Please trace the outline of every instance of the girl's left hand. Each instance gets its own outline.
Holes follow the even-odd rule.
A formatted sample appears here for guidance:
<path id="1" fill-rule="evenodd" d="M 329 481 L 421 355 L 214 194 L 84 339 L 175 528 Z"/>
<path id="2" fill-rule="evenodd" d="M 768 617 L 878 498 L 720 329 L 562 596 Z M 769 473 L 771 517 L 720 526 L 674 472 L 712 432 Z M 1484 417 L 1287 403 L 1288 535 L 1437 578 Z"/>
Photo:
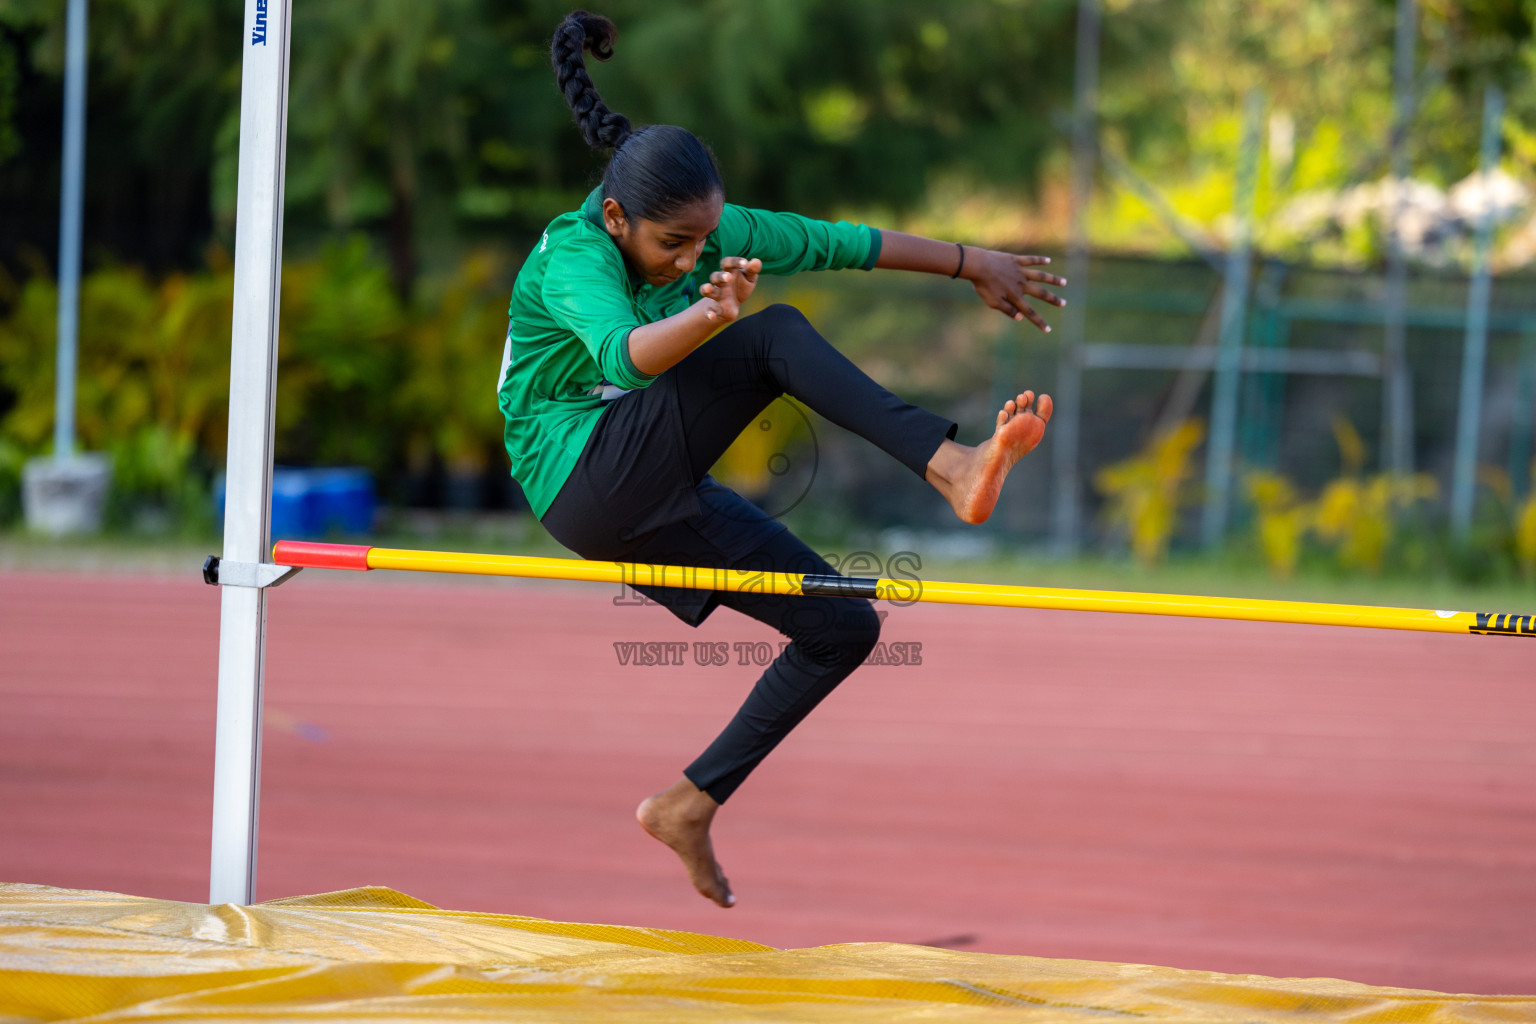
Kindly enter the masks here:
<path id="1" fill-rule="evenodd" d="M 1044 333 L 1052 330 L 1029 302 L 1031 298 L 1060 307 L 1066 306 L 1066 300 L 1048 290 L 1044 285 L 1065 286 L 1067 279 L 1033 268 L 1051 262 L 1047 256 L 1021 255 L 966 246 L 962 277 L 971 281 L 978 295 L 990 306 L 1017 321 L 1027 318 Z"/>

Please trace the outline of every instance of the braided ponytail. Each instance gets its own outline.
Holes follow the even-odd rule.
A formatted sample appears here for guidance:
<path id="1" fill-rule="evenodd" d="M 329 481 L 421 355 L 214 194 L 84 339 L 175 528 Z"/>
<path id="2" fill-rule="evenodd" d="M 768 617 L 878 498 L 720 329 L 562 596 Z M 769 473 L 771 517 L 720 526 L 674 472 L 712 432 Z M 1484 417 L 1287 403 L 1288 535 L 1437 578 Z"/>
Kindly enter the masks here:
<path id="1" fill-rule="evenodd" d="M 559 86 L 589 146 L 596 148 L 617 148 L 632 134 L 631 123 L 624 116 L 613 112 L 603 103 L 586 69 L 583 51 L 589 51 L 601 62 L 613 57 L 613 43 L 617 34 L 616 26 L 607 18 L 578 10 L 570 13 L 555 31 L 551 48 L 551 59 Z"/>
<path id="2" fill-rule="evenodd" d="M 553 34 L 551 60 L 560 89 L 589 146 L 614 150 L 603 177 L 604 196 L 615 199 L 630 218 L 664 220 L 690 204 L 724 196 L 723 184 L 712 154 L 702 141 L 684 128 L 657 124 L 634 130 L 626 117 L 610 110 L 602 101 L 586 69 L 584 51 L 604 62 L 612 57 L 617 30 L 609 19 L 580 10 L 569 13 Z"/>

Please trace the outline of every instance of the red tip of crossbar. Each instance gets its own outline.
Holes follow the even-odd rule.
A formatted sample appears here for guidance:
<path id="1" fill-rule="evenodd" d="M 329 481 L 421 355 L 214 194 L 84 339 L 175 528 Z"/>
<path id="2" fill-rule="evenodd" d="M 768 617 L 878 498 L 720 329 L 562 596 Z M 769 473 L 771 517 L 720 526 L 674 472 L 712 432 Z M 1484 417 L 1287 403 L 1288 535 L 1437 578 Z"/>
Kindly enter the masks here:
<path id="1" fill-rule="evenodd" d="M 273 560 L 276 564 L 288 566 L 366 571 L 370 568 L 366 560 L 371 546 L 288 540 L 280 540 L 274 545 Z"/>

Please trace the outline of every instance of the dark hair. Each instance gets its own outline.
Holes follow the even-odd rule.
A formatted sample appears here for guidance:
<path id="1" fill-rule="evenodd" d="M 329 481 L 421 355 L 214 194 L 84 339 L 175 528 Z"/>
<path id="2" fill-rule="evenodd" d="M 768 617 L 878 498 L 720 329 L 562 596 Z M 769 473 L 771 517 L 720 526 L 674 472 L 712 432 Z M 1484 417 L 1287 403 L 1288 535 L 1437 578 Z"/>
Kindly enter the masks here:
<path id="1" fill-rule="evenodd" d="M 614 149 L 603 177 L 604 195 L 617 201 L 628 217 L 651 220 L 665 219 L 688 205 L 724 194 L 723 182 L 711 151 L 696 135 L 681 127 L 657 124 L 634 130 L 626 117 L 610 110 L 603 102 L 586 70 L 584 50 L 603 62 L 612 57 L 617 30 L 609 19 L 580 10 L 571 12 L 556 29 L 551 46 L 551 59 L 559 86 L 589 146 Z"/>

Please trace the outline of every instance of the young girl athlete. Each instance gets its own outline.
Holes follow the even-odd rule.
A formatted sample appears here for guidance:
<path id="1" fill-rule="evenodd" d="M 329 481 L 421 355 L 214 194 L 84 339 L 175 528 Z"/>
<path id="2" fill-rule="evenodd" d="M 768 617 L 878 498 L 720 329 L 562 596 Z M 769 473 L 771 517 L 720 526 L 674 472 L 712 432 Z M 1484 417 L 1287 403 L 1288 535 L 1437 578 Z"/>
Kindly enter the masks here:
<path id="1" fill-rule="evenodd" d="M 783 394 L 870 441 L 930 483 L 967 524 L 988 519 L 1010 467 L 1039 443 L 1051 414 L 1051 398 L 1025 390 L 998 411 L 994 435 L 974 448 L 955 443 L 956 424 L 900 400 L 843 357 L 793 307 L 778 305 L 738 318 L 761 273 L 784 275 L 811 270 L 892 268 L 966 278 L 989 306 L 1048 331 L 1029 299 L 1064 305 L 1045 285 L 1065 286 L 1065 280 L 1034 268 L 1049 261 L 846 224 L 727 205 L 719 172 L 706 145 L 684 128 L 658 124 L 638 129 L 603 104 L 585 68 L 583 50 L 608 60 L 616 31 L 610 21 L 578 10 L 562 21 L 553 38 L 552 59 L 558 83 L 590 146 L 613 150 L 602 180 L 581 208 L 551 222 L 515 280 L 499 392 L 512 471 L 544 526 L 562 544 L 588 559 L 835 575 L 832 567 L 779 523 L 707 474 L 739 433 Z M 868 601 L 839 597 L 770 595 L 637 587 L 692 626 L 723 605 L 777 628 L 792 642 L 759 678 L 737 714 L 676 784 L 639 804 L 638 822 L 680 857 L 697 891 L 724 908 L 735 900 L 713 852 L 709 831 L 715 812 L 755 767 L 874 648 L 880 623 Z"/>

